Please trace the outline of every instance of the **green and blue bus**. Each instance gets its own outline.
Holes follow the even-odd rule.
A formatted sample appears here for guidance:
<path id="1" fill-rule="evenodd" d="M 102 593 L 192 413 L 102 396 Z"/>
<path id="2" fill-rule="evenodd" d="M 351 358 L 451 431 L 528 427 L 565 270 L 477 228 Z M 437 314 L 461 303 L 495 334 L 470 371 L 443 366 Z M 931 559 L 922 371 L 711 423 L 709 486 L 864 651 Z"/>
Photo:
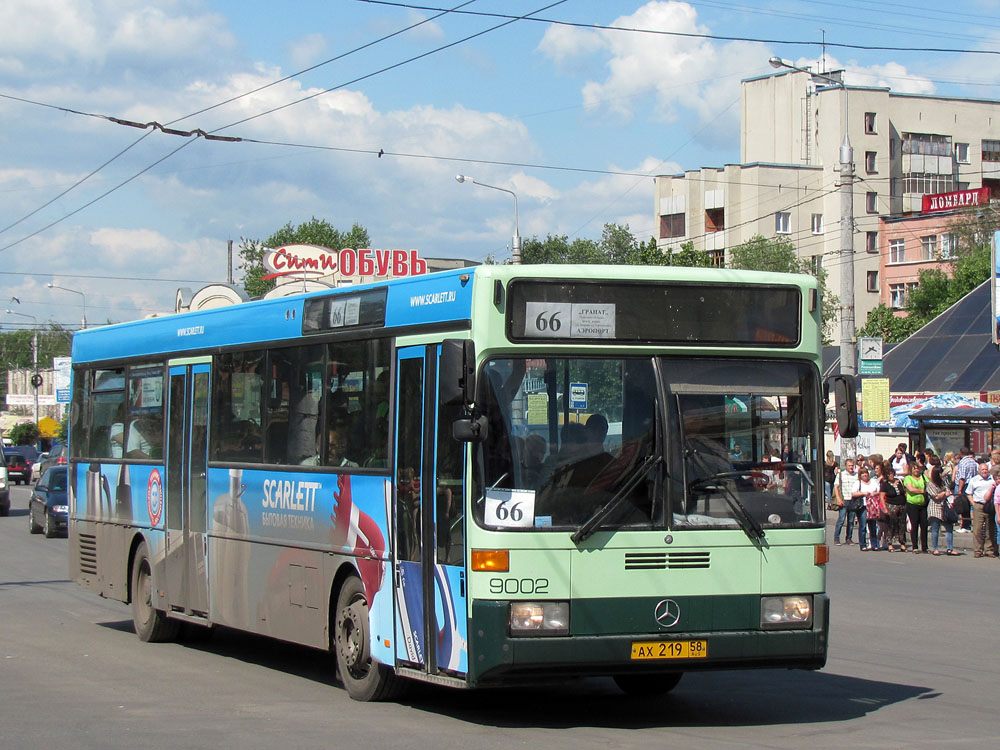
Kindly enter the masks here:
<path id="1" fill-rule="evenodd" d="M 348 694 L 359 700 L 390 699 L 409 679 L 472 688 L 607 674 L 626 692 L 664 693 L 687 671 L 775 667 L 819 669 L 827 659 L 829 619 L 821 449 L 825 412 L 820 370 L 820 313 L 816 282 L 807 276 L 706 269 L 598 266 L 481 266 L 83 330 L 74 337 L 70 446 L 70 576 L 98 595 L 130 603 L 136 632 L 143 641 L 172 640 L 181 630 L 225 626 L 332 652 Z"/>

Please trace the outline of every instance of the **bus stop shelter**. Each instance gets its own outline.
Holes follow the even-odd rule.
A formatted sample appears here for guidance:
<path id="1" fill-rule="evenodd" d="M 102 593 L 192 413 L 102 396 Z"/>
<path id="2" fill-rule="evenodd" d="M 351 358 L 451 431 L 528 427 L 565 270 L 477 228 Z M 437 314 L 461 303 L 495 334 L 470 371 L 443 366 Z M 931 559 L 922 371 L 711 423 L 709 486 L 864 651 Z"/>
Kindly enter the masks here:
<path id="1" fill-rule="evenodd" d="M 1000 444 L 1000 408 L 992 407 L 939 407 L 922 409 L 909 415 L 910 419 L 917 423 L 917 431 L 916 440 L 911 440 L 911 445 L 921 448 L 931 448 L 938 456 L 950 451 L 957 452 L 965 444 L 977 453 L 987 453 Z"/>

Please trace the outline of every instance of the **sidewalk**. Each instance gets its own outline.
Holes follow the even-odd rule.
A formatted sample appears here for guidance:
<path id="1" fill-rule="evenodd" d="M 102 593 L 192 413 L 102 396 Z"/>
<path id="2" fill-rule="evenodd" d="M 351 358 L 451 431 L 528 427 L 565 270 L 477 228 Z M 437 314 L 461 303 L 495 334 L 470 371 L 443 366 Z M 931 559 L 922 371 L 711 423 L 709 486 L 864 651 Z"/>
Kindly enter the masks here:
<path id="1" fill-rule="evenodd" d="M 953 548 L 957 551 L 971 555 L 973 550 L 973 533 L 959 533 L 956 526 L 954 535 Z M 839 512 L 826 510 L 827 544 L 834 546 L 834 532 Z M 946 547 L 944 530 L 940 530 L 938 549 L 944 551 Z M 858 547 L 858 538 L 857 531 L 855 527 L 852 531 L 852 544 Z M 928 538 L 928 548 L 931 549 L 933 545 L 929 531 Z M 846 531 L 846 527 L 842 532 L 842 538 Z M 909 548 L 909 537 L 906 544 Z M 986 549 L 990 547 L 987 542 Z"/>

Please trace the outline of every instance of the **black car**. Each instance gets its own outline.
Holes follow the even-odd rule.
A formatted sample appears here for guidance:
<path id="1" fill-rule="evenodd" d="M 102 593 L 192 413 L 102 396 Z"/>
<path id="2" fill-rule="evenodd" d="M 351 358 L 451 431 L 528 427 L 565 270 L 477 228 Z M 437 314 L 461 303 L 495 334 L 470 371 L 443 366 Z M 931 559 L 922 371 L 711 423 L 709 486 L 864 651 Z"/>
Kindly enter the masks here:
<path id="1" fill-rule="evenodd" d="M 67 535 L 68 527 L 68 502 L 67 467 L 59 466 L 46 471 L 34 487 L 28 505 L 28 520 L 30 533 L 36 534 L 44 531 L 46 537 L 50 538 L 59 535 Z"/>
<path id="2" fill-rule="evenodd" d="M 29 462 L 23 454 L 11 451 L 11 449 L 5 450 L 5 456 L 7 468 L 8 478 L 11 483 L 22 484 L 26 484 L 30 480 L 31 474 L 31 467 Z"/>
<path id="3" fill-rule="evenodd" d="M 8 516 L 10 509 L 10 505 L 9 482 L 7 474 L 6 460 L 4 452 L 2 447 L 0 447 L 0 516 Z"/>
<path id="4" fill-rule="evenodd" d="M 36 468 L 39 477 L 42 475 L 50 468 L 57 466 L 65 466 L 67 463 L 67 457 L 68 453 L 65 444 L 54 444 L 45 457 Z"/>

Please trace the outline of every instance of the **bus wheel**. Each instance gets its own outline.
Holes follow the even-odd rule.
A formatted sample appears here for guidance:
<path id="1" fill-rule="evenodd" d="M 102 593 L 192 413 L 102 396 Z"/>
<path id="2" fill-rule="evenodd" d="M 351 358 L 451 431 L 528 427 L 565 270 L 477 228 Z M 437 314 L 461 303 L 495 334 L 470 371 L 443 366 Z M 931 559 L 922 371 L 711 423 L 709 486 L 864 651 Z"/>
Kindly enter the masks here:
<path id="1" fill-rule="evenodd" d="M 337 599 L 333 637 L 338 671 L 343 684 L 351 698 L 361 701 L 380 701 L 392 699 L 399 695 L 402 681 L 391 669 L 372 660 L 369 647 L 370 641 L 369 608 L 361 580 L 354 575 L 345 580 Z"/>
<path id="2" fill-rule="evenodd" d="M 676 687 L 683 675 L 682 672 L 663 674 L 624 674 L 614 675 L 613 679 L 621 691 L 629 695 L 638 696 L 653 696 L 667 694 Z"/>
<path id="3" fill-rule="evenodd" d="M 157 610 L 153 604 L 151 567 L 146 545 L 142 542 L 136 550 L 131 577 L 131 606 L 135 631 L 140 640 L 147 642 L 160 642 L 174 640 L 179 628 L 179 621 L 169 620 L 164 612 Z"/>

